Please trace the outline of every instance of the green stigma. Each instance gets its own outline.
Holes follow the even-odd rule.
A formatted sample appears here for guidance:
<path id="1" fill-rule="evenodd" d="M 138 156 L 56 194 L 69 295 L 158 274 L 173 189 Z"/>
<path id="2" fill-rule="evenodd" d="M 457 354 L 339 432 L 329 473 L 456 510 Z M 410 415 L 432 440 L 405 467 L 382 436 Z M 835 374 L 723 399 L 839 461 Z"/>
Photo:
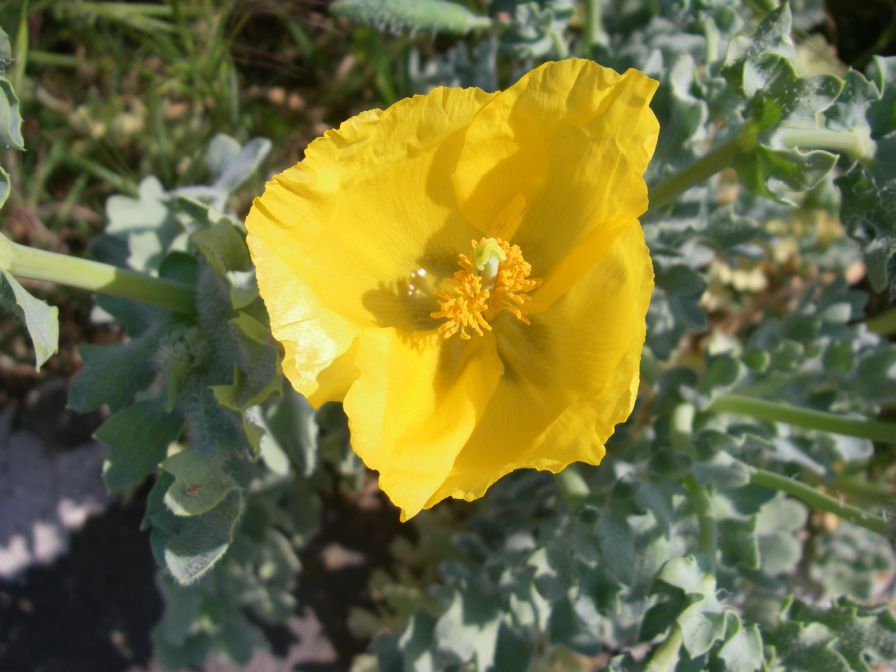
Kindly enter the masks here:
<path id="1" fill-rule="evenodd" d="M 483 238 L 475 247 L 473 253 L 473 260 L 475 267 L 486 281 L 492 281 L 497 275 L 498 267 L 500 263 L 506 259 L 506 254 L 495 238 Z"/>

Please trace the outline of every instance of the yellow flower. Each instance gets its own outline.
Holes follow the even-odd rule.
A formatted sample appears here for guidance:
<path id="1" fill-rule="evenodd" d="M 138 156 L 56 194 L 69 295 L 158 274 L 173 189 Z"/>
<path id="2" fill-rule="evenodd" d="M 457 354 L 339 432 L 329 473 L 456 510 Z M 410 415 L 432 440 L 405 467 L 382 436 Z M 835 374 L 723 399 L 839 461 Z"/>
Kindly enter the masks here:
<path id="1" fill-rule="evenodd" d="M 598 465 L 614 426 L 627 418 L 634 404 L 653 270 L 637 217 L 647 209 L 647 191 L 642 175 L 657 143 L 658 124 L 648 105 L 658 83 L 633 69 L 622 75 L 589 61 L 573 59 L 541 65 L 502 93 L 443 87 L 352 118 L 307 146 L 304 160 L 275 177 L 255 202 L 247 220 L 248 241 L 274 336 L 285 346 L 284 373 L 315 407 L 327 401 L 342 401 L 349 421 L 353 449 L 369 467 L 380 472 L 380 486 L 407 518 L 447 497 L 475 499 L 504 474 L 520 467 L 559 471 L 576 460 Z"/>

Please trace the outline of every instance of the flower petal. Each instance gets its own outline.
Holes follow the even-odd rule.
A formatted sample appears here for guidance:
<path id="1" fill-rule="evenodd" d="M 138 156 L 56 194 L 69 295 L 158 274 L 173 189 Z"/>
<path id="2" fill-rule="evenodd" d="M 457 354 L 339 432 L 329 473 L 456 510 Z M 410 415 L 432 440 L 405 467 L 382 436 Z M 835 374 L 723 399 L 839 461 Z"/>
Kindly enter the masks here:
<path id="1" fill-rule="evenodd" d="M 491 95 L 477 89 L 436 89 L 426 95 L 403 100 L 384 111 L 360 115 L 309 145 L 305 160 L 273 179 L 254 208 L 268 211 L 271 217 L 250 219 L 247 225 L 252 236 L 262 239 L 270 251 L 277 251 L 326 308 L 360 327 L 395 326 L 408 332 L 434 327 L 430 313 L 438 308 L 428 286 L 415 292 L 423 271 L 431 278 L 445 277 L 455 270 L 457 251 L 466 250 L 478 231 L 464 221 L 457 210 L 449 175 L 459 153 L 463 129 Z"/>
<path id="2" fill-rule="evenodd" d="M 447 342 L 434 332 L 409 336 L 392 328 L 367 330 L 360 335 L 356 360 L 361 373 L 345 398 L 344 407 L 349 419 L 353 448 L 367 466 L 380 472 L 379 486 L 402 511 L 403 520 L 415 515 L 443 483 L 459 453 L 479 420 L 503 371 L 491 335 L 466 343 L 456 339 Z"/>
<path id="3" fill-rule="evenodd" d="M 559 471 L 575 460 L 597 465 L 604 455 L 604 444 L 617 424 L 625 420 L 631 412 L 638 389 L 640 356 L 645 336 L 645 316 L 653 284 L 652 266 L 640 227 L 633 223 L 618 237 L 605 257 L 548 310 L 534 317 L 529 327 L 509 318 L 495 324 L 496 343 L 505 371 L 480 422 L 457 458 L 445 484 L 427 501 L 427 508 L 446 497 L 473 499 L 481 496 L 494 481 L 514 469 L 525 468 Z"/>
<path id="4" fill-rule="evenodd" d="M 658 123 L 648 105 L 658 83 L 634 69 L 620 75 L 589 60 L 572 59 L 541 65 L 487 103 L 471 122 L 453 179 L 460 207 L 467 219 L 488 235 L 498 235 L 521 246 L 536 276 L 545 277 L 593 227 L 631 221 L 647 208 L 647 189 L 641 176 L 653 152 L 658 134 Z"/>
<path id="5" fill-rule="evenodd" d="M 359 329 L 333 312 L 323 307 L 314 294 L 282 256 L 280 250 L 270 247 L 263 237 L 250 235 L 247 240 L 256 269 L 257 282 L 270 317 L 272 336 L 284 346 L 283 372 L 296 390 L 307 397 L 315 408 L 327 401 L 340 401 L 357 375 L 351 364 L 350 349 Z M 266 209 L 254 208 L 250 216 L 253 231 L 277 225 L 275 221 L 261 221 L 268 217 Z M 342 366 L 332 366 L 337 359 Z"/>

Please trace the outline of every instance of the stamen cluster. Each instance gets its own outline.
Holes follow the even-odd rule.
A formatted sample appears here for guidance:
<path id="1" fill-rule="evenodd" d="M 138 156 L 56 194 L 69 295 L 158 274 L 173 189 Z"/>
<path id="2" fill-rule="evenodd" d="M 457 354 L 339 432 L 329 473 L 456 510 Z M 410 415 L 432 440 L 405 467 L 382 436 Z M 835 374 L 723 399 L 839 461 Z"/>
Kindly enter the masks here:
<path id="1" fill-rule="evenodd" d="M 471 338 L 470 330 L 481 336 L 484 330 L 491 331 L 490 323 L 501 311 L 507 311 L 526 324 L 530 323 L 525 314 L 525 306 L 532 298 L 527 294 L 542 284 L 540 279 L 530 279 L 531 265 L 524 259 L 520 248 L 500 239 L 496 239 L 504 255 L 493 278 L 484 277 L 467 254 L 458 254 L 458 262 L 460 269 L 444 282 L 450 289 L 433 292 L 439 302 L 440 310 L 432 313 L 432 317 L 446 320 L 439 326 L 439 333 L 446 339 L 458 334 L 463 341 Z M 488 239 L 483 238 L 479 241 L 472 241 L 474 256 L 476 250 L 485 244 Z"/>

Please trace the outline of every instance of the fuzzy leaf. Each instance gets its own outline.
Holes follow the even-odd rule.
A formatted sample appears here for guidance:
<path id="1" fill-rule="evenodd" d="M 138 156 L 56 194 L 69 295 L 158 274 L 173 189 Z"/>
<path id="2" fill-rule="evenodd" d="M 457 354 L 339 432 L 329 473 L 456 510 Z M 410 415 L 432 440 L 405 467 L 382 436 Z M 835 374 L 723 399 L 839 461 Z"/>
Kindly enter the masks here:
<path id="1" fill-rule="evenodd" d="M 229 221 L 220 221 L 207 228 L 192 234 L 190 240 L 205 257 L 216 271 L 223 277 L 227 277 L 228 270 L 247 271 L 250 267 L 249 255 L 243 237 Z"/>
<path id="2" fill-rule="evenodd" d="M 165 539 L 163 554 L 165 565 L 177 582 L 183 585 L 193 583 L 207 573 L 222 557 L 232 542 L 234 531 L 242 510 L 242 496 L 239 490 L 231 490 L 217 506 L 202 515 L 180 518 L 176 530 Z"/>
<path id="3" fill-rule="evenodd" d="M 103 478 L 108 491 L 115 491 L 137 483 L 154 470 L 165 457 L 168 446 L 179 438 L 184 424 L 180 417 L 166 412 L 158 400 L 137 402 L 112 416 L 95 432 L 95 437 L 111 448 L 103 468 Z"/>
<path id="4" fill-rule="evenodd" d="M 330 5 L 330 12 L 336 16 L 346 16 L 354 21 L 392 30 L 428 31 L 459 35 L 478 30 L 490 28 L 492 23 L 489 18 L 474 14 L 460 4 L 443 0 L 337 0 Z"/>
<path id="5" fill-rule="evenodd" d="M 223 470 L 216 459 L 193 450 L 184 450 L 166 459 L 161 465 L 163 469 L 176 478 L 167 491 L 164 500 L 166 505 L 176 516 L 194 516 L 203 514 L 219 504 L 230 491 L 238 487 L 233 478 Z"/>
<path id="6" fill-rule="evenodd" d="M 136 393 L 145 388 L 151 383 L 156 373 L 156 363 L 153 357 L 160 345 L 162 330 L 153 329 L 128 342 L 105 346 L 82 345 L 77 349 L 84 365 L 72 382 L 69 392 L 69 407 L 82 413 L 94 410 L 106 403 L 114 413 L 131 401 Z M 126 370 L 128 375 L 121 375 Z"/>

